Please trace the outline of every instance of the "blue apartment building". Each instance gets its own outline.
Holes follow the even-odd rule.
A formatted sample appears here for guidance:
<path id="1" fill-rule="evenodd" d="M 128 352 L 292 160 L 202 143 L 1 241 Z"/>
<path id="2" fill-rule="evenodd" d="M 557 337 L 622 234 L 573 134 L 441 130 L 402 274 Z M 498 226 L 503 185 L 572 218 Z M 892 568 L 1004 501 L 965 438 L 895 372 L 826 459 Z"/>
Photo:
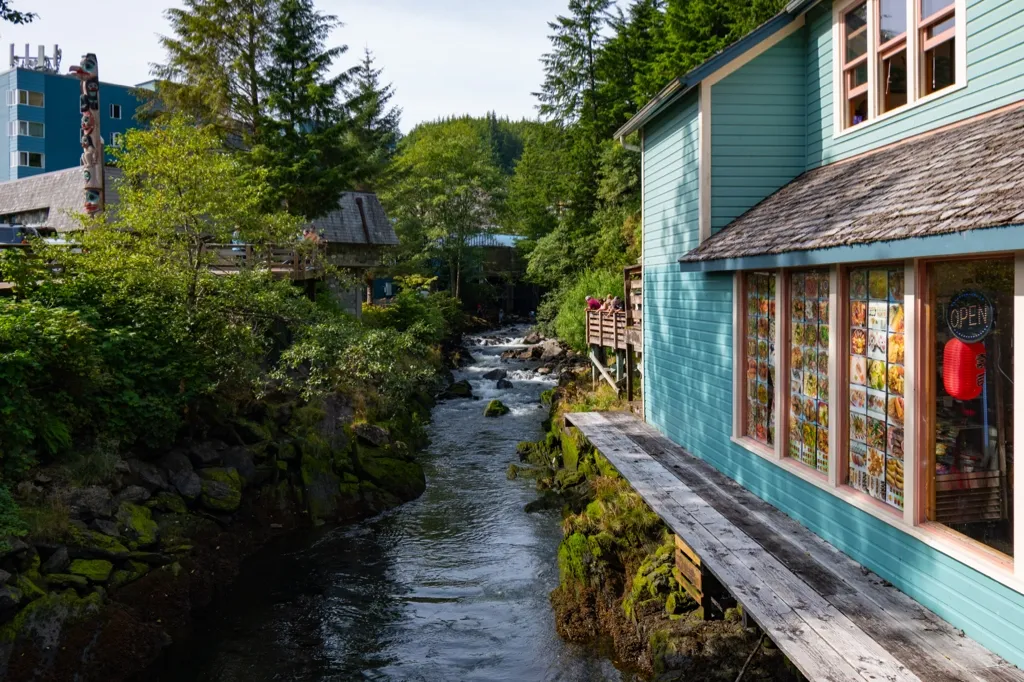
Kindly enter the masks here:
<path id="1" fill-rule="evenodd" d="M 0 75 L 0 113 L 0 157 L 10 161 L 0 164 L 0 181 L 14 180 L 78 166 L 81 154 L 79 135 L 79 104 L 80 82 L 76 77 L 47 70 L 39 70 L 16 67 Z M 139 125 L 134 116 L 141 102 L 133 93 L 135 87 L 100 82 L 100 115 L 102 136 L 108 145 L 116 142 L 118 136 Z"/>

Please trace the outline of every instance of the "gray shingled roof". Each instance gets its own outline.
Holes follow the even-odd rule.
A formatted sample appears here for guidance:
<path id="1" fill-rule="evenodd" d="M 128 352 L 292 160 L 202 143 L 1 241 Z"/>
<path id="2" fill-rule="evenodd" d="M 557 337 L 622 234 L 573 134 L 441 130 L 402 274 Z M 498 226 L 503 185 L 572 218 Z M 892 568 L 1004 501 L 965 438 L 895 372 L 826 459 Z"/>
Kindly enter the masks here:
<path id="1" fill-rule="evenodd" d="M 1024 223 L 1024 105 L 1024 101 L 1010 109 L 984 115 L 847 160 L 810 170 L 772 194 L 679 260 L 683 262 L 718 260 L 904 239 Z"/>
<path id="2" fill-rule="evenodd" d="M 82 170 L 78 167 L 67 169 L 0 183 L 0 216 L 10 216 L 23 225 L 52 228 L 62 232 L 82 229 L 72 214 L 82 213 L 83 195 Z M 120 170 L 108 167 L 106 171 L 106 202 L 114 205 L 118 200 L 115 180 L 121 177 Z"/>
<path id="3" fill-rule="evenodd" d="M 338 209 L 309 223 L 331 243 L 352 244 L 397 245 L 399 241 L 392 224 L 387 218 L 376 194 L 363 192 L 346 192 L 341 195 Z M 363 208 L 362 215 L 359 209 L 360 202 Z"/>

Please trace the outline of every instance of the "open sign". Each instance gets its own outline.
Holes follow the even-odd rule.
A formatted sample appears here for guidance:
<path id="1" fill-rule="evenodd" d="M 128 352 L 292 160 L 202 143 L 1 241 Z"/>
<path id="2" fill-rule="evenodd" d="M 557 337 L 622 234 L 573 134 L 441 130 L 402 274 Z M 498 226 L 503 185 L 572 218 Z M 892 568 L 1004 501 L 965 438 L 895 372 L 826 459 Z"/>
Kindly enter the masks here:
<path id="1" fill-rule="evenodd" d="M 980 292 L 968 290 L 960 293 L 953 297 L 947 308 L 947 323 L 953 336 L 967 343 L 982 341 L 991 331 L 994 323 L 994 309 L 988 298 Z"/>

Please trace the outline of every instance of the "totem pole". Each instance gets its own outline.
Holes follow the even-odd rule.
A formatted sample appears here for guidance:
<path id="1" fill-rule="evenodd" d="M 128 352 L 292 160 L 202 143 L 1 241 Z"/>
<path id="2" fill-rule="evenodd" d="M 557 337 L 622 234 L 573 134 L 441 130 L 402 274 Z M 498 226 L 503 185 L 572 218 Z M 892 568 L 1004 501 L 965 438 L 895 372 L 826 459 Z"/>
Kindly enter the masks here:
<path id="1" fill-rule="evenodd" d="M 70 67 L 70 72 L 79 78 L 81 82 L 80 109 L 81 115 L 81 128 L 80 139 L 83 152 L 81 158 L 84 186 L 84 210 L 87 215 L 94 215 L 104 210 L 104 170 L 105 158 L 103 142 L 100 132 L 98 68 L 96 54 L 89 53 L 83 56 L 79 65 Z"/>

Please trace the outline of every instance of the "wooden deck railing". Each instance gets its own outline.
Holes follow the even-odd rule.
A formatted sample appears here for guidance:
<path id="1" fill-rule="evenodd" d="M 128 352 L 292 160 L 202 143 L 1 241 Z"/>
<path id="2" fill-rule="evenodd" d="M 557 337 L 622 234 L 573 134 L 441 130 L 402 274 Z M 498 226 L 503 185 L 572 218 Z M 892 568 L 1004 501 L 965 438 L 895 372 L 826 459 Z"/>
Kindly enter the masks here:
<path id="1" fill-rule="evenodd" d="M 288 246 L 260 246 L 249 244 L 206 244 L 204 250 L 212 255 L 209 267 L 210 271 L 216 274 L 225 275 L 233 274 L 247 268 L 264 267 L 276 276 L 296 280 L 315 279 L 321 275 L 323 250 L 304 251 Z"/>
<path id="2" fill-rule="evenodd" d="M 624 292 L 625 310 L 615 311 L 587 311 L 586 326 L 587 345 L 624 350 L 632 345 L 634 351 L 642 352 L 642 329 L 643 309 L 642 266 L 636 265 L 624 269 Z"/>

